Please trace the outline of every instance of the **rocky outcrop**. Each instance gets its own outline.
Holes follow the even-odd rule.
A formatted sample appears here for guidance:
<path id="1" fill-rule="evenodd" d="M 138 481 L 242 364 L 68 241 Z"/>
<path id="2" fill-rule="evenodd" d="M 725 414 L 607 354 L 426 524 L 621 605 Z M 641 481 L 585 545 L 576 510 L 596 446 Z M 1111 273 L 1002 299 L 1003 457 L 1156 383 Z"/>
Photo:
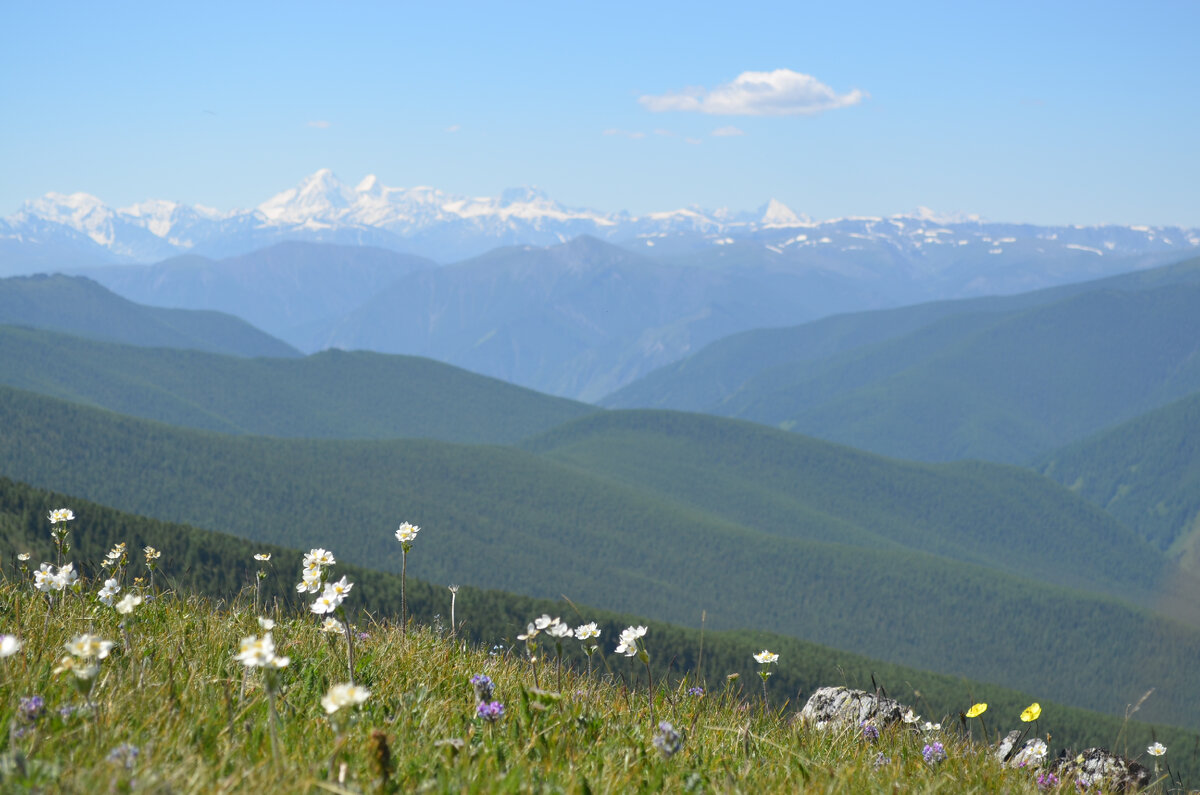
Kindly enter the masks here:
<path id="1" fill-rule="evenodd" d="M 1137 763 L 1100 748 L 1090 748 L 1073 757 L 1064 756 L 1057 759 L 1047 766 L 1061 781 L 1073 783 L 1089 791 L 1095 786 L 1105 792 L 1128 792 L 1142 789 L 1150 783 L 1152 777 L 1149 770 Z"/>
<path id="2" fill-rule="evenodd" d="M 906 708 L 897 701 L 886 696 L 842 687 L 826 687 L 815 690 L 797 717 L 799 721 L 818 728 L 850 726 L 857 727 L 867 722 L 878 728 L 901 722 Z"/>

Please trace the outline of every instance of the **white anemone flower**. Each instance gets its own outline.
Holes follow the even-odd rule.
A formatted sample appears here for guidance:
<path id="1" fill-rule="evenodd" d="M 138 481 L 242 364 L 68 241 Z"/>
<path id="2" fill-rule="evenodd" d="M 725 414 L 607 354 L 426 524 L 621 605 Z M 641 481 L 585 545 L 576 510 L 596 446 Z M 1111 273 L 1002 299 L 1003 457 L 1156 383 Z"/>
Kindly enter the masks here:
<path id="1" fill-rule="evenodd" d="M 143 603 L 143 597 L 128 592 L 123 598 L 113 606 L 119 614 L 126 615 L 131 614 L 136 607 Z"/>
<path id="2" fill-rule="evenodd" d="M 59 509 L 51 510 L 49 514 L 49 520 L 51 524 L 57 524 L 69 521 L 73 521 L 75 517 L 72 510 L 65 508 L 61 508 Z"/>
<path id="3" fill-rule="evenodd" d="M 755 661 L 762 665 L 771 664 L 777 662 L 779 655 L 768 650 L 764 649 L 764 650 L 753 655 Z"/>
<path id="4" fill-rule="evenodd" d="M 103 640 L 95 635 L 85 633 L 75 637 L 64 645 L 69 654 L 79 658 L 90 658 L 103 659 L 107 657 L 114 644 L 112 641 Z"/>
<path id="5" fill-rule="evenodd" d="M 22 647 L 22 643 L 20 639 L 12 635 L 5 634 L 0 636 L 0 658 L 5 658 L 15 655 Z"/>
<path id="6" fill-rule="evenodd" d="M 572 629 L 566 624 L 557 619 L 546 630 L 547 634 L 553 637 L 558 638 L 571 637 L 573 633 Z"/>
<path id="7" fill-rule="evenodd" d="M 399 527 L 395 534 L 396 538 L 404 544 L 411 544 L 415 539 L 421 528 L 408 522 L 403 522 Z"/>
<path id="8" fill-rule="evenodd" d="M 320 567 L 331 566 L 335 565 L 336 561 L 333 554 L 329 551 L 322 548 L 314 548 L 307 553 L 303 560 L 305 568 L 309 568 L 311 564 Z"/>
<path id="9" fill-rule="evenodd" d="M 97 596 L 100 601 L 107 606 L 112 606 L 114 602 L 116 594 L 122 589 L 117 579 L 113 578 L 109 578 L 105 582 L 103 586 L 99 591 Z"/>
<path id="10" fill-rule="evenodd" d="M 262 637 L 250 636 L 244 638 L 241 642 L 239 651 L 235 658 L 247 667 L 283 667 L 274 665 L 276 660 L 275 647 L 271 633 L 267 631 Z"/>
<path id="11" fill-rule="evenodd" d="M 326 696 L 322 697 L 321 704 L 329 715 L 346 706 L 354 707 L 363 703 L 370 697 L 370 692 L 361 686 L 350 684 L 334 684 L 330 689 Z"/>
<path id="12" fill-rule="evenodd" d="M 336 611 L 342 602 L 342 598 L 331 593 L 327 592 L 319 596 L 310 607 L 311 612 L 318 615 L 330 614 Z"/>

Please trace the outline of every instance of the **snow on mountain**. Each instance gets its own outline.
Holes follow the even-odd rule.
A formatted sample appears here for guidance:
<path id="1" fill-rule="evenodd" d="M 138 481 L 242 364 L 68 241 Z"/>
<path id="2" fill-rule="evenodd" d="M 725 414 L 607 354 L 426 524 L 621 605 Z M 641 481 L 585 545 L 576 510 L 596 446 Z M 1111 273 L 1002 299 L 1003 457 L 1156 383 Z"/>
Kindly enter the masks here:
<path id="1" fill-rule="evenodd" d="M 1098 250 L 1100 257 L 1137 255 L 1200 247 L 1200 230 L 1150 227 L 1041 227 L 1025 224 L 993 224 L 969 214 L 939 214 L 925 207 L 892 217 L 846 218 L 815 222 L 775 199 L 753 212 L 688 208 L 636 216 L 563 206 L 536 188 L 514 188 L 493 197 L 454 196 L 431 187 L 388 187 L 372 174 L 351 187 L 329 170 L 324 168 L 251 209 L 226 212 L 164 200 L 151 200 L 114 210 L 93 195 L 52 193 L 27 202 L 0 229 L 5 252 L 36 243 L 42 253 L 25 259 L 43 264 L 52 251 L 80 251 L 80 234 L 95 248 L 88 253 L 115 262 L 150 262 L 187 252 L 219 257 L 240 254 L 286 240 L 381 246 L 446 262 L 460 260 L 502 245 L 551 245 L 583 234 L 630 245 L 663 258 L 746 243 L 779 257 L 807 250 L 882 251 L 908 259 L 928 257 L 932 251 L 1013 250 L 1023 256 Z"/>
<path id="2" fill-rule="evenodd" d="M 810 219 L 806 218 L 802 219 L 798 216 L 788 207 L 772 197 L 761 214 L 760 225 L 763 229 L 789 228 L 813 225 Z"/>

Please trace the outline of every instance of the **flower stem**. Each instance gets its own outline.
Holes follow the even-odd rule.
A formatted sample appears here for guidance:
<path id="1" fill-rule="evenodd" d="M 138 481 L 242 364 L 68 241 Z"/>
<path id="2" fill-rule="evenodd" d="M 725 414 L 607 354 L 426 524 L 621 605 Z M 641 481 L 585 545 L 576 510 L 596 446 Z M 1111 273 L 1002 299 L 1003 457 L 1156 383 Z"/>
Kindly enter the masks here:
<path id="1" fill-rule="evenodd" d="M 406 592 L 406 576 L 407 550 L 402 547 L 402 587 L 401 591 L 402 601 L 402 610 L 401 633 L 402 641 L 406 636 L 407 615 Z"/>
<path id="2" fill-rule="evenodd" d="M 354 686 L 355 682 L 354 673 L 355 672 L 354 659 L 354 641 L 352 631 L 345 614 L 344 610 L 340 610 L 347 641 L 348 655 L 348 669 L 349 683 Z"/>

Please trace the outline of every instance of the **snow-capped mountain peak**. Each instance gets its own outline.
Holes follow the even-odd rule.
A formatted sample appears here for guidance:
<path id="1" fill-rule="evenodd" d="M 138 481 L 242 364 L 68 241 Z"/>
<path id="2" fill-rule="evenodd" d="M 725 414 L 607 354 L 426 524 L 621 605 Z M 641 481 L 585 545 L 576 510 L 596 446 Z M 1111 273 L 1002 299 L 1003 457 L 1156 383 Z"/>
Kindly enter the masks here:
<path id="1" fill-rule="evenodd" d="M 776 199 L 772 198 L 762 213 L 760 221 L 760 226 L 767 229 L 776 228 L 786 228 L 812 225 L 808 218 L 803 219 L 798 216 L 788 207 Z"/>
<path id="2" fill-rule="evenodd" d="M 209 256 L 232 256 L 287 239 L 387 247 L 451 263 L 503 245 L 552 245 L 584 234 L 617 243 L 637 243 L 644 251 L 673 256 L 743 241 L 779 256 L 804 256 L 804 252 L 856 251 L 871 247 L 918 260 L 932 256 L 959 260 L 977 250 L 988 258 L 1014 256 L 1023 251 L 1017 240 L 1033 240 L 1034 254 L 1102 257 L 1183 250 L 1200 246 L 1200 230 L 1151 227 L 1042 227 L 984 222 L 978 215 L 937 213 L 926 207 L 886 218 L 854 217 L 815 222 L 775 199 L 751 212 L 691 207 L 639 216 L 563 206 L 535 187 L 512 188 L 492 197 L 455 196 L 430 187 L 389 187 L 371 173 L 352 187 L 324 168 L 250 210 L 224 212 L 167 200 L 149 200 L 114 210 L 89 193 L 52 193 L 27 202 L 0 227 L 0 237 L 23 245 L 60 246 L 99 261 L 152 262 L 188 251 Z"/>
<path id="3" fill-rule="evenodd" d="M 339 219 L 343 212 L 354 204 L 358 197 L 356 191 L 347 186 L 330 169 L 321 169 L 301 182 L 297 187 L 277 194 L 258 206 L 258 211 L 272 223 L 306 225 L 315 222 L 331 223 Z"/>

